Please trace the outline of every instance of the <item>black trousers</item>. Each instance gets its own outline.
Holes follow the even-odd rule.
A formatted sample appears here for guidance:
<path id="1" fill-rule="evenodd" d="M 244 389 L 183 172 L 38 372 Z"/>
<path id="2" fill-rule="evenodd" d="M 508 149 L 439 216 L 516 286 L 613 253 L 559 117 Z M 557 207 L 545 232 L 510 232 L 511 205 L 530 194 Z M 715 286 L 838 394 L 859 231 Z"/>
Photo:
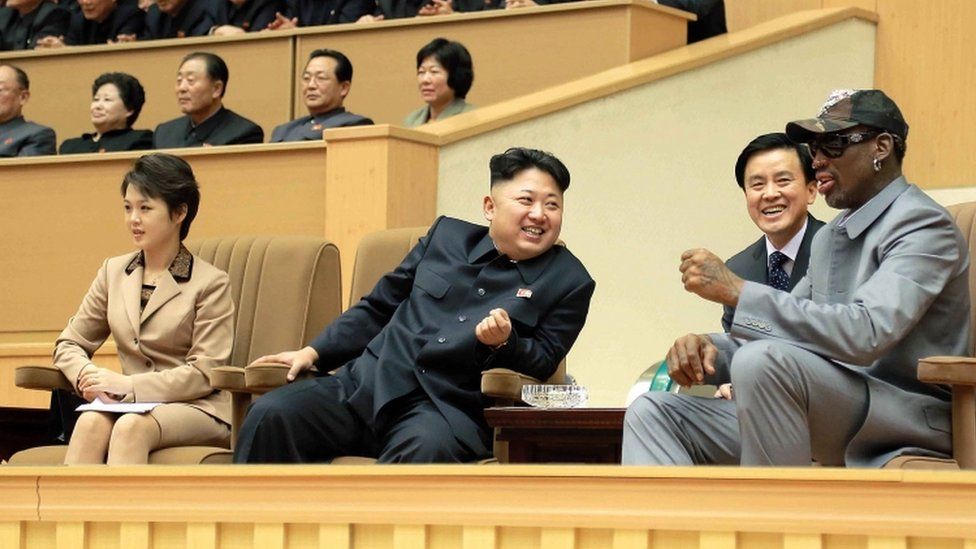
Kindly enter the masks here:
<path id="1" fill-rule="evenodd" d="M 456 439 L 449 425 L 431 400 L 423 392 L 414 392 L 387 405 L 376 423 L 361 417 L 346 403 L 347 395 L 340 381 L 332 376 L 297 381 L 274 390 L 258 398 L 249 410 L 241 430 L 233 458 L 236 463 L 322 463 L 343 455 L 374 457 L 381 463 L 450 463 L 474 461 L 483 458 Z"/>

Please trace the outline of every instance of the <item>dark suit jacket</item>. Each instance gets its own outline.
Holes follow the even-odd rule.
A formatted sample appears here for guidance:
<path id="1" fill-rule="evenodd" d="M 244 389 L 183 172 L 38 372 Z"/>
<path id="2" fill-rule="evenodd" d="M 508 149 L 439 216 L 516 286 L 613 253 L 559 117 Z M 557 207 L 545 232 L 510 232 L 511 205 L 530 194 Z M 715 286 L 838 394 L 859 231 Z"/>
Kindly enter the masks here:
<path id="1" fill-rule="evenodd" d="M 227 23 L 227 13 L 226 6 L 217 0 L 188 0 L 180 12 L 173 17 L 160 11 L 156 4 L 151 5 L 146 15 L 143 39 L 181 38 L 191 36 L 207 36 L 213 27 Z"/>
<path id="2" fill-rule="evenodd" d="M 67 31 L 70 18 L 69 12 L 53 3 L 45 1 L 40 4 L 36 10 L 21 17 L 17 11 L 9 7 L 0 8 L 0 50 L 14 50 L 33 49 L 38 39 L 48 36 L 63 36 Z"/>
<path id="3" fill-rule="evenodd" d="M 111 14 L 101 23 L 86 19 L 83 14 L 79 11 L 72 14 L 68 31 L 65 37 L 65 43 L 69 45 L 85 45 L 104 44 L 111 40 L 116 40 L 120 34 L 140 36 L 143 32 L 146 14 L 139 8 L 136 0 L 121 0 Z"/>
<path id="4" fill-rule="evenodd" d="M 227 0 L 223 0 L 227 3 L 228 17 L 228 24 L 239 27 L 248 32 L 260 31 L 266 28 L 270 22 L 274 21 L 276 12 L 286 13 L 285 0 L 248 0 L 238 8 Z"/>
<path id="5" fill-rule="evenodd" d="M 26 121 L 20 116 L 0 124 L 0 157 L 33 156 L 55 154 L 56 135 L 53 129 L 31 122 Z"/>
<path id="6" fill-rule="evenodd" d="M 123 129 L 106 132 L 98 141 L 94 141 L 95 133 L 85 133 L 81 137 L 64 140 L 59 149 L 59 154 L 98 153 L 137 150 L 148 150 L 153 148 L 153 132 L 148 130 Z"/>
<path id="7" fill-rule="evenodd" d="M 693 13 L 698 17 L 697 21 L 688 23 L 688 36 L 687 40 L 688 44 L 726 33 L 727 29 L 724 4 L 724 0 L 658 0 L 659 4 Z"/>
<path id="8" fill-rule="evenodd" d="M 497 253 L 485 227 L 442 216 L 394 271 L 384 276 L 370 293 L 339 317 L 309 344 L 319 353 L 318 367 L 321 372 L 345 365 L 336 374 L 347 392 L 349 405 L 367 422 L 373 423 L 385 405 L 412 392 L 422 391 L 433 401 L 460 441 L 479 454 L 489 454 L 489 431 L 483 416 L 484 401 L 480 389 L 481 370 L 492 367 L 507 367 L 543 380 L 549 377 L 572 346 L 584 324 L 595 284 L 581 263 L 565 248 L 558 246 L 533 259 L 514 263 Z M 506 345 L 494 352 L 477 341 L 474 327 L 492 308 L 505 308 L 513 322 L 513 331 Z"/>
<path id="9" fill-rule="evenodd" d="M 322 115 L 314 116 L 306 116 L 278 126 L 273 130 L 270 142 L 285 142 L 311 140 L 322 140 L 322 130 L 329 128 L 366 125 L 373 125 L 374 123 L 371 119 L 357 114 L 347 112 L 344 108 L 340 107 Z"/>
<path id="10" fill-rule="evenodd" d="M 735 274 L 746 280 L 768 285 L 768 261 L 766 251 L 765 237 L 761 237 L 758 241 L 729 259 L 726 264 Z M 823 222 L 808 214 L 807 228 L 801 243 L 790 277 L 789 290 L 793 289 L 806 273 L 808 268 L 811 244 L 813 238 L 817 231 L 824 226 Z M 722 321 L 723 331 L 730 332 L 735 311 L 734 307 L 724 306 Z"/>
<path id="11" fill-rule="evenodd" d="M 373 13 L 375 6 L 375 0 L 287 0 L 287 17 L 297 17 L 299 25 L 303 27 L 331 24 L 356 22 L 362 15 Z"/>
<path id="12" fill-rule="evenodd" d="M 154 149 L 171 148 L 256 143 L 262 143 L 264 134 L 262 129 L 251 121 L 223 107 L 219 111 L 194 129 L 188 115 L 160 124 L 156 129 L 154 135 Z"/>

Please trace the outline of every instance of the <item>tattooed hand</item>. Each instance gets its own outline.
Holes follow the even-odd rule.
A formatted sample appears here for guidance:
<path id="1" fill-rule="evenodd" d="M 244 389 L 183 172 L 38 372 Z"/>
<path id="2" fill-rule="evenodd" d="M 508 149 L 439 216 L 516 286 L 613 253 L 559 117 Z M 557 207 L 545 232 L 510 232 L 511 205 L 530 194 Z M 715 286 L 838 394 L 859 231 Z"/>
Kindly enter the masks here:
<path id="1" fill-rule="evenodd" d="M 709 251 L 701 248 L 685 251 L 681 257 L 681 264 L 679 269 L 682 274 L 682 282 L 686 290 L 697 294 L 705 299 L 733 307 L 737 305 L 739 297 L 744 281 L 728 269 L 722 260 Z"/>

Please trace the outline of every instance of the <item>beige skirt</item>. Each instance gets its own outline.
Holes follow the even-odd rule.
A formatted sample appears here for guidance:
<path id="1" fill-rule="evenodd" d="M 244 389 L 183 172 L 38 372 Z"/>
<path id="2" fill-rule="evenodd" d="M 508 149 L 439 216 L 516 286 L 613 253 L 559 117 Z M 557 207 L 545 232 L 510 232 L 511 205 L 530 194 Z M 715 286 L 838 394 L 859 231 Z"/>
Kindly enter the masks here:
<path id="1" fill-rule="evenodd" d="M 156 407 L 148 413 L 157 423 L 160 429 L 160 442 L 157 449 L 179 446 L 216 446 L 226 448 L 230 448 L 230 426 L 210 415 L 186 403 L 167 403 Z"/>

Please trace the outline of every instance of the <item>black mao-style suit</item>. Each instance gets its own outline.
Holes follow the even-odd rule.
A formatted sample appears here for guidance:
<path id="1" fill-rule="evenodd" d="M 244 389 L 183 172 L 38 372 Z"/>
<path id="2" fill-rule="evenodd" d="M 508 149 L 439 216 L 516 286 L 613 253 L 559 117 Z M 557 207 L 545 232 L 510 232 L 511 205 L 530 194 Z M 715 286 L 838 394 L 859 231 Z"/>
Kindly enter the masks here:
<path id="1" fill-rule="evenodd" d="M 584 324 L 595 284 L 581 263 L 566 249 L 558 246 L 533 259 L 515 262 L 497 253 L 485 227 L 442 216 L 395 270 L 384 276 L 372 290 L 309 343 L 319 353 L 318 368 L 322 372 L 343 366 L 334 376 L 303 381 L 272 391 L 256 401 L 245 421 L 234 460 L 242 462 L 323 461 L 340 454 L 371 454 L 383 461 L 415 461 L 414 456 L 391 451 L 388 439 L 400 432 L 402 424 L 414 420 L 419 431 L 427 428 L 424 417 L 402 412 L 402 402 L 426 401 L 435 420 L 447 423 L 446 436 L 436 442 L 461 447 L 467 460 L 490 455 L 490 434 L 482 412 L 486 403 L 480 391 L 481 372 L 488 367 L 507 367 L 543 380 L 551 375 L 574 342 Z M 493 308 L 504 308 L 512 319 L 513 331 L 505 346 L 493 351 L 476 340 L 475 327 Z M 374 444 L 351 437 L 334 424 L 337 417 L 350 424 L 345 430 L 367 431 Z M 441 456 L 430 461 L 461 460 L 459 456 Z M 308 419 L 317 414 L 322 421 Z"/>
<path id="2" fill-rule="evenodd" d="M 769 285 L 766 240 L 764 236 L 748 247 L 726 261 L 727 267 L 740 277 L 748 281 Z M 789 290 L 793 289 L 806 273 L 809 265 L 811 243 L 816 232 L 824 226 L 824 222 L 817 219 L 808 213 L 806 230 L 796 257 L 789 281 Z M 735 311 L 734 307 L 724 306 L 722 321 L 723 331 L 730 332 Z"/>
<path id="3" fill-rule="evenodd" d="M 154 133 L 154 149 L 170 148 L 262 143 L 264 134 L 260 126 L 228 109 L 221 107 L 218 111 L 200 124 L 194 127 L 189 116 L 184 116 L 158 125 Z"/>
<path id="4" fill-rule="evenodd" d="M 22 16 L 12 7 L 0 7 L 0 50 L 22 50 L 35 48 L 37 40 L 49 36 L 63 36 L 68 29 L 71 14 L 65 9 L 52 2 L 45 1 L 40 4 L 31 12 Z"/>

